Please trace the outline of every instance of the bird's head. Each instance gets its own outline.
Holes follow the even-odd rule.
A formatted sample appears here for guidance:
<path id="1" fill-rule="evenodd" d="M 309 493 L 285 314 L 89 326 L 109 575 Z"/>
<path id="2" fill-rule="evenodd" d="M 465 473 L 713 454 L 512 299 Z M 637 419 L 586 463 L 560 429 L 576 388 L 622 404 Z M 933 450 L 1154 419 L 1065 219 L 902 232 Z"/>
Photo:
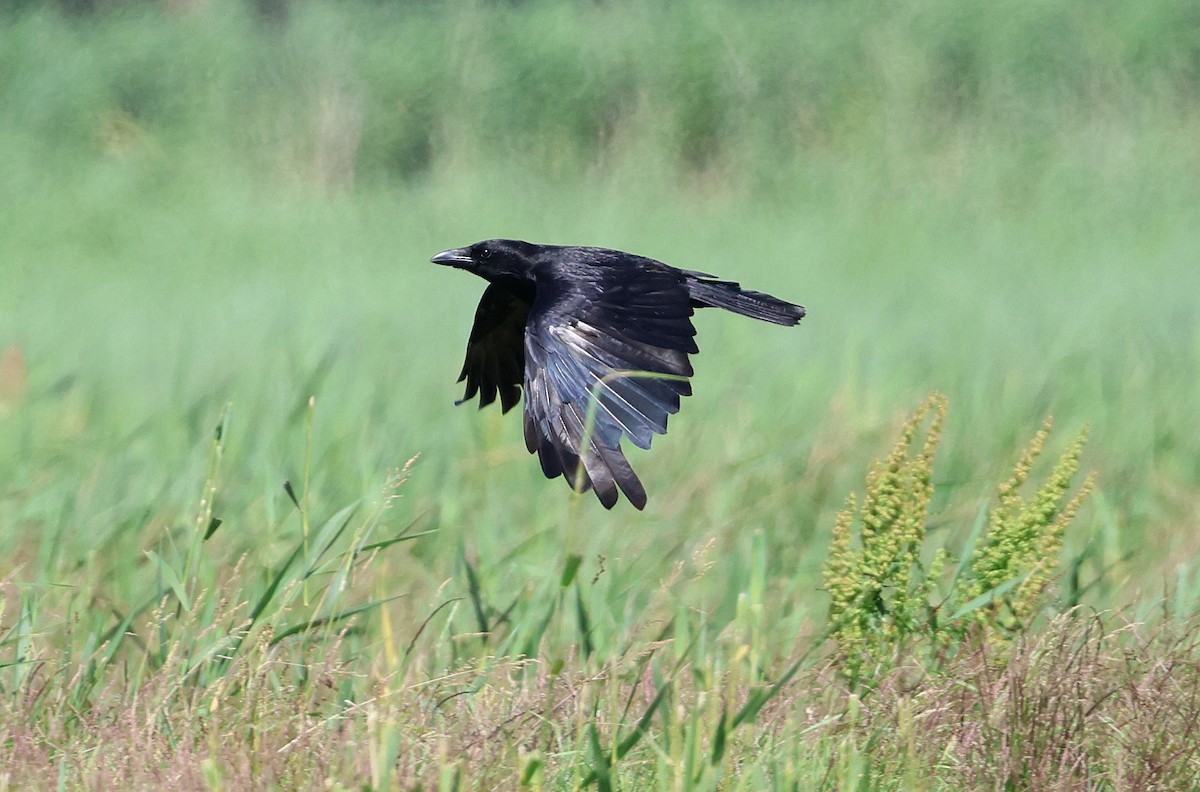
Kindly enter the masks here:
<path id="1" fill-rule="evenodd" d="M 478 242 L 467 247 L 443 251 L 433 256 L 431 262 L 466 270 L 489 280 L 528 279 L 538 246 L 518 240 L 494 239 Z"/>

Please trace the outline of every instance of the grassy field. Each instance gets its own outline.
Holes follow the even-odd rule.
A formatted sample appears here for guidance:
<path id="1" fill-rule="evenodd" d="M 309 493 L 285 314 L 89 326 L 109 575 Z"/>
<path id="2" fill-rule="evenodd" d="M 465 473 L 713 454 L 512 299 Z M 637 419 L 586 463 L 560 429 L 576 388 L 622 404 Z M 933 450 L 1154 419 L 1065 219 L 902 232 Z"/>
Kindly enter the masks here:
<path id="1" fill-rule="evenodd" d="M 1193 2 L 835 2 L 295 4 L 285 20 L 261 19 L 236 3 L 102 4 L 100 13 L 68 16 L 32 3 L 0 3 L 0 741 L 0 789 L 943 789 L 1187 789 L 1200 781 L 1200 632 L 1200 266 L 1200 17 Z M 573 495 L 524 451 L 519 417 L 455 406 L 457 373 L 482 281 L 426 263 L 432 252 L 494 236 L 618 247 L 731 278 L 806 305 L 810 316 L 795 330 L 704 312 L 693 395 L 651 452 L 630 454 L 651 495 L 645 513 Z M 944 549 L 945 574 L 929 574 L 936 627 L 896 632 L 900 611 L 877 610 L 867 624 L 887 651 L 852 678 L 823 575 L 840 510 L 895 443 L 903 421 L 936 390 L 949 400 L 927 493 L 918 459 L 895 502 L 917 508 L 921 571 Z M 1032 577 L 1016 578 L 954 628 L 959 559 L 970 561 L 1005 508 L 997 493 L 1047 415 L 1055 424 L 1025 492 L 1042 480 L 1085 426 L 1091 431 L 1067 498 L 1092 470 L 1096 485 L 1062 535 L 1058 569 L 1034 608 L 997 627 Z"/>

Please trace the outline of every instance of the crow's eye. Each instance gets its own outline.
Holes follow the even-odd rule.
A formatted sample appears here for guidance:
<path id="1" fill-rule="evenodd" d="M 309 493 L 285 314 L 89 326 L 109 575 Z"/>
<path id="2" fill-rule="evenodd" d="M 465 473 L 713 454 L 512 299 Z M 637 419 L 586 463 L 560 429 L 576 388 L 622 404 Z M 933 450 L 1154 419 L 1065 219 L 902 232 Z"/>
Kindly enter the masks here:
<path id="1" fill-rule="evenodd" d="M 489 248 L 485 247 L 478 252 L 478 258 L 485 260 L 491 258 L 492 252 Z"/>

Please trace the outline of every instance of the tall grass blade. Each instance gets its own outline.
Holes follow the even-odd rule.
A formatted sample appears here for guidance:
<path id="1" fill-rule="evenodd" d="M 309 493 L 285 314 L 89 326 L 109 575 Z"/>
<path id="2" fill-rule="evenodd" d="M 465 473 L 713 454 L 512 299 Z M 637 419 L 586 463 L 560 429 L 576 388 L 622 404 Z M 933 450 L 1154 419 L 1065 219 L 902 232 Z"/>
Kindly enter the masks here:
<path id="1" fill-rule="evenodd" d="M 476 618 L 482 640 L 486 643 L 491 632 L 491 627 L 482 598 L 478 577 L 465 552 L 465 548 L 460 548 L 460 559 L 464 565 L 468 581 L 468 592 Z"/>
<path id="2" fill-rule="evenodd" d="M 964 574 L 969 568 L 976 545 L 987 523 L 988 505 L 986 501 L 981 504 L 963 547 L 957 564 L 950 582 L 950 592 L 955 590 Z"/>
<path id="3" fill-rule="evenodd" d="M 595 781 L 600 792 L 611 792 L 612 786 L 610 775 L 610 760 L 608 754 L 601 746 L 596 726 L 594 722 L 588 724 L 587 733 L 590 760 L 593 769 L 581 784 L 585 788 Z"/>
<path id="4" fill-rule="evenodd" d="M 144 554 L 154 562 L 159 576 L 172 592 L 184 611 L 190 611 L 192 607 L 192 601 L 186 591 L 182 580 L 173 568 L 156 552 L 152 550 L 145 550 Z"/>
<path id="5" fill-rule="evenodd" d="M 963 618 L 982 608 L 986 607 L 999 601 L 1007 594 L 1026 580 L 1031 573 L 1026 573 L 1000 584 L 967 602 L 950 616 L 948 621 L 953 622 Z"/>
<path id="6" fill-rule="evenodd" d="M 590 658 L 594 651 L 594 647 L 591 635 L 591 627 L 589 617 L 578 584 L 575 588 L 575 600 L 577 623 L 579 633 L 582 644 L 582 649 L 585 660 Z"/>
<path id="7" fill-rule="evenodd" d="M 407 594 L 402 593 L 382 599 L 372 601 L 339 612 L 330 616 L 314 618 L 302 623 L 290 626 L 277 633 L 270 641 L 271 646 L 277 644 L 289 637 L 321 627 L 336 624 L 406 596 Z"/>

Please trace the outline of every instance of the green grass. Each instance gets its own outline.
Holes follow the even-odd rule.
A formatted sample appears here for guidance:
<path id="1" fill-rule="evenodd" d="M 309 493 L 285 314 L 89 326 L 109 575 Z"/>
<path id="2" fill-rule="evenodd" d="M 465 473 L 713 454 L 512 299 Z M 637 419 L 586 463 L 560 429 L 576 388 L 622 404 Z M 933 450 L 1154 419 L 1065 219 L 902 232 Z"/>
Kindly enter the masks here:
<path id="1" fill-rule="evenodd" d="M 298 5 L 282 28 L 215 0 L 187 12 L 138 3 L 69 18 L 19 2 L 0 8 L 0 425 L 0 788 L 411 788 L 570 788 L 588 779 L 601 789 L 990 788 L 1003 776 L 1014 788 L 1188 786 L 1198 761 L 1185 747 L 1195 664 L 1200 438 L 1200 270 L 1200 20 L 1191 3 L 847 2 L 657 5 L 631 1 L 608 4 Z M 495 236 L 619 247 L 728 277 L 807 305 L 809 317 L 794 331 L 707 312 L 699 316 L 695 392 L 651 453 L 630 454 L 651 495 L 646 512 L 603 508 L 542 477 L 515 416 L 452 406 L 461 356 L 482 282 L 426 263 L 431 252 Z M 936 389 L 951 403 L 933 475 L 927 546 L 961 554 L 980 512 L 1046 415 L 1056 418 L 1050 458 L 1090 424 L 1082 468 L 1097 472 L 1096 490 L 1063 539 L 1061 574 L 1032 631 L 995 655 L 965 652 L 936 673 L 902 662 L 861 697 L 833 669 L 821 572 L 837 515 L 913 408 Z M 1049 701 L 1088 702 L 1060 717 L 1038 708 Z M 1054 621 L 1073 603 L 1101 617 Z M 777 693 L 727 732 L 744 704 Z"/>

